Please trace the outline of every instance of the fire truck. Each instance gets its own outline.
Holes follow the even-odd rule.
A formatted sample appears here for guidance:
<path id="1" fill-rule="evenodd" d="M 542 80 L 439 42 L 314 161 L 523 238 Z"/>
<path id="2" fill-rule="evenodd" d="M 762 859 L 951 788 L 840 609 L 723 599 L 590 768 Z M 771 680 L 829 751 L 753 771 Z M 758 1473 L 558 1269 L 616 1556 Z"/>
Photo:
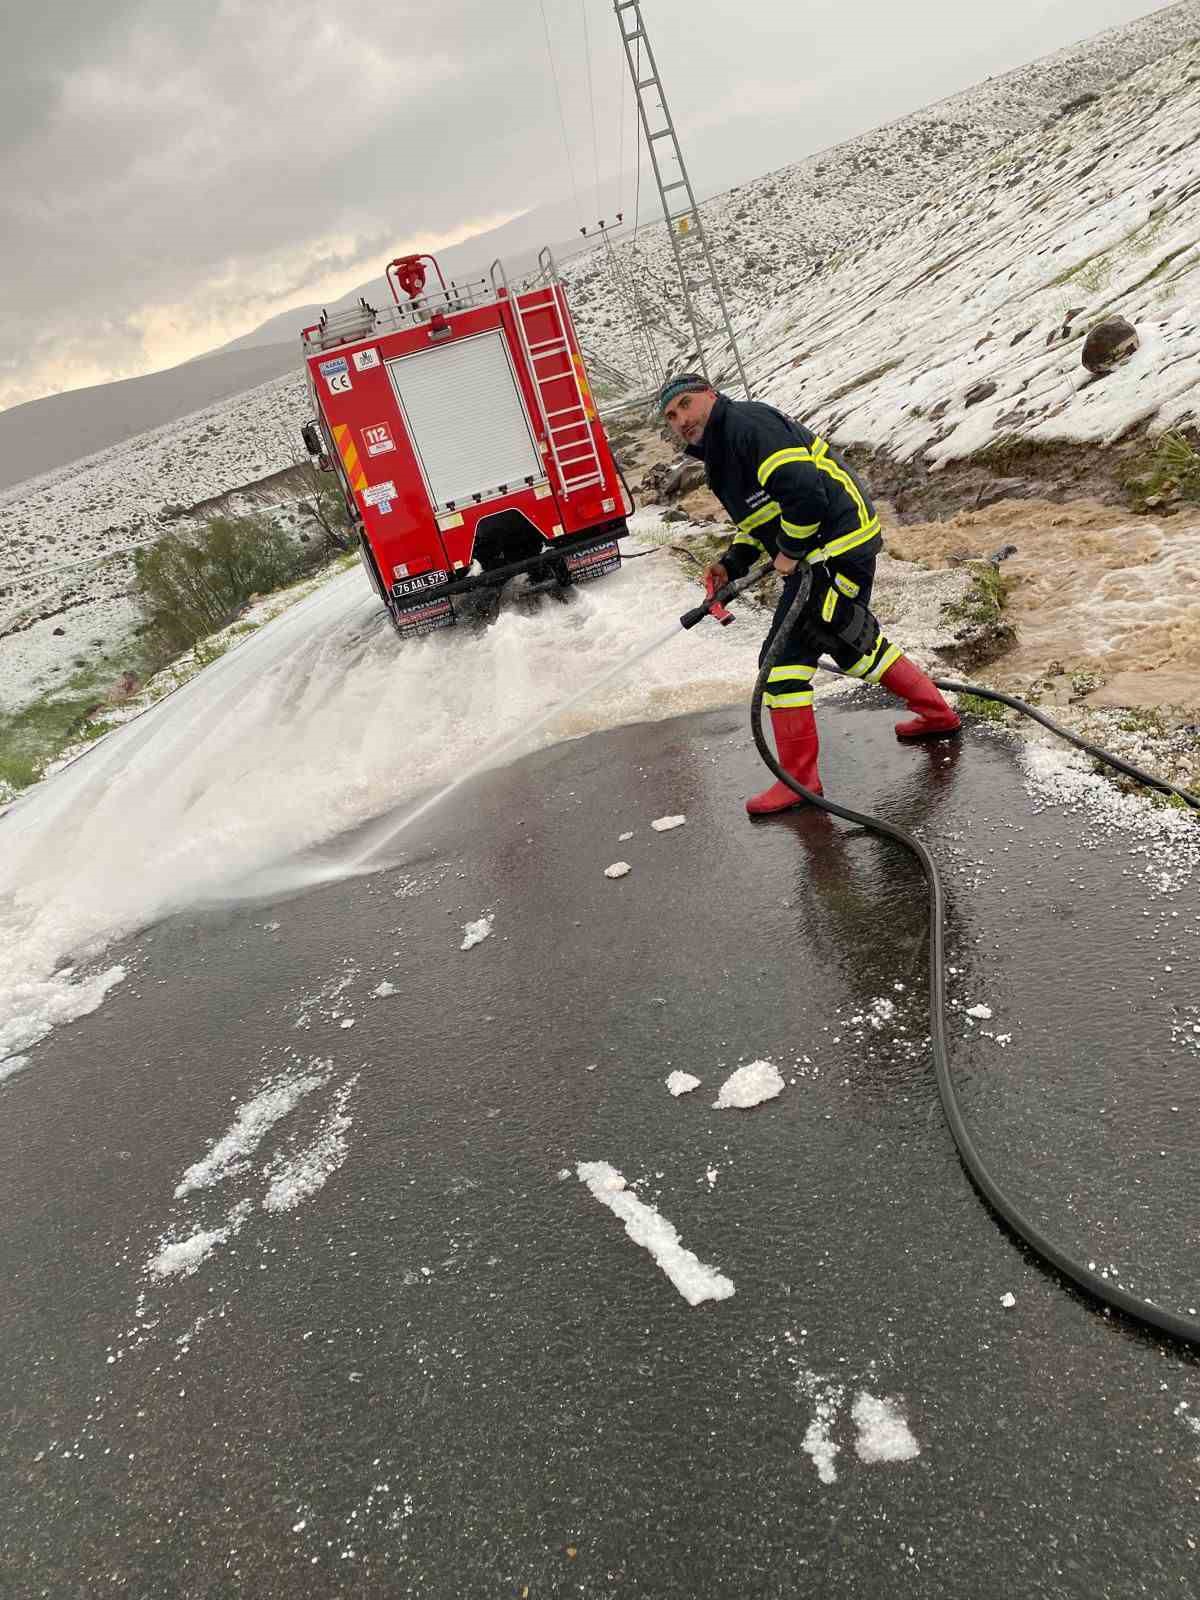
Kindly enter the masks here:
<path id="1" fill-rule="evenodd" d="M 316 417 L 303 428 L 305 447 L 321 468 L 337 473 L 368 576 L 401 635 L 422 635 L 456 623 L 455 602 L 500 587 L 524 573 L 526 592 L 567 587 L 620 569 L 619 541 L 633 506 L 600 421 L 564 292 L 552 255 L 544 249 L 534 287 L 511 292 L 500 262 L 478 282 L 447 284 L 435 257 L 397 257 L 386 270 L 394 303 L 379 311 L 366 302 L 323 317 L 301 333 L 307 382 Z M 427 287 L 431 268 L 438 286 Z"/>

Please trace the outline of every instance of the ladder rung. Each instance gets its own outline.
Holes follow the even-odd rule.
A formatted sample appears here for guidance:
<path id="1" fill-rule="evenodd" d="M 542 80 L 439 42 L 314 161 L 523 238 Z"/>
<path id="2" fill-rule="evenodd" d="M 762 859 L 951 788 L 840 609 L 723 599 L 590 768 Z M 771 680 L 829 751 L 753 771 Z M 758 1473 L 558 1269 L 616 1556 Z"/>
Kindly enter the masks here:
<path id="1" fill-rule="evenodd" d="M 531 312 L 552 307 L 555 303 L 554 296 L 551 294 L 540 302 L 536 302 L 532 304 L 520 304 L 519 309 L 523 316 L 527 315 Z"/>
<path id="2" fill-rule="evenodd" d="M 639 91 L 652 86 L 659 85 L 659 80 L 655 77 L 651 77 L 638 82 L 636 86 Z"/>
<path id="3" fill-rule="evenodd" d="M 650 134 L 646 137 L 651 141 L 667 137 L 673 137 L 673 129 L 669 127 L 667 128 Z"/>
<path id="4" fill-rule="evenodd" d="M 671 192 L 673 190 L 686 187 L 686 181 L 681 179 L 663 186 L 661 193 L 664 194 Z"/>
<path id="5" fill-rule="evenodd" d="M 585 414 L 581 405 L 576 404 L 568 407 L 560 408 L 545 413 L 546 419 L 572 414 L 583 415 Z"/>
<path id="6" fill-rule="evenodd" d="M 564 491 L 568 492 L 588 486 L 594 483 L 600 483 L 604 481 L 601 474 L 596 473 L 586 477 L 570 478 L 563 475 L 562 480 Z"/>

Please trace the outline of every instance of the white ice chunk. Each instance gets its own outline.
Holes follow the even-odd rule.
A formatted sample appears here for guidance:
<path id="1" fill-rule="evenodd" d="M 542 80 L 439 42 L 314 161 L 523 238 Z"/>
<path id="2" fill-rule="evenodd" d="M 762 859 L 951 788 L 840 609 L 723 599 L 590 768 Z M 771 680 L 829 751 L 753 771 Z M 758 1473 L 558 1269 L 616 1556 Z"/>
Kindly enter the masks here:
<path id="1" fill-rule="evenodd" d="M 147 1271 L 158 1277 L 191 1275 L 216 1248 L 238 1232 L 250 1210 L 250 1203 L 244 1201 L 230 1211 L 224 1226 L 214 1229 L 197 1231 L 183 1240 L 162 1245 L 158 1253 L 147 1265 Z"/>
<path id="2" fill-rule="evenodd" d="M 830 1484 L 836 1481 L 837 1474 L 833 1463 L 839 1448 L 832 1438 L 831 1431 L 842 1396 L 841 1387 L 831 1386 L 816 1398 L 813 1420 L 809 1424 L 801 1446 L 812 1459 L 822 1483 Z"/>
<path id="3" fill-rule="evenodd" d="M 29 1065 L 30 1057 L 26 1055 L 12 1055 L 0 1061 L 0 1082 L 21 1071 Z"/>
<path id="4" fill-rule="evenodd" d="M 460 947 L 461 951 L 467 951 L 481 943 L 491 935 L 494 922 L 494 915 L 484 915 L 479 920 L 463 925 L 464 938 Z"/>
<path id="5" fill-rule="evenodd" d="M 624 878 L 632 869 L 629 863 L 622 861 L 617 861 L 604 870 L 604 874 L 607 878 L 614 879 Z"/>
<path id="6" fill-rule="evenodd" d="M 177 1199 L 196 1189 L 212 1186 L 246 1170 L 249 1157 L 258 1147 L 274 1125 L 291 1112 L 304 1096 L 328 1082 L 332 1061 L 313 1062 L 313 1070 L 274 1082 L 240 1107 L 230 1127 L 210 1149 L 206 1156 L 186 1170 L 174 1192 Z"/>
<path id="7" fill-rule="evenodd" d="M 701 1080 L 693 1075 L 679 1070 L 671 1071 L 665 1082 L 672 1096 L 678 1097 L 692 1091 L 700 1086 Z"/>
<path id="8" fill-rule="evenodd" d="M 965 1013 L 966 1016 L 980 1020 L 989 1020 L 993 1017 L 993 1013 L 991 1009 L 981 1003 L 967 1009 Z"/>
<path id="9" fill-rule="evenodd" d="M 671 815 L 656 819 L 651 822 L 652 829 L 657 832 L 671 831 L 684 825 L 686 821 L 686 815 Z"/>
<path id="10" fill-rule="evenodd" d="M 868 1019 L 872 1027 L 877 1030 L 881 1030 L 886 1022 L 894 1018 L 896 1011 L 896 1004 L 889 999 L 881 997 L 873 1001 Z"/>
<path id="11" fill-rule="evenodd" d="M 738 1068 L 729 1076 L 721 1087 L 713 1108 L 750 1108 L 778 1096 L 784 1088 L 784 1080 L 778 1069 L 769 1061 L 759 1060 Z"/>
<path id="12" fill-rule="evenodd" d="M 382 998 L 393 996 L 399 992 L 398 988 L 387 980 L 382 980 L 372 992 L 373 996 Z"/>
<path id="13" fill-rule="evenodd" d="M 1015 1295 L 1010 1292 L 1006 1292 L 1001 1299 L 1001 1305 L 1006 1308 L 1012 1308 L 1016 1303 Z"/>
<path id="14" fill-rule="evenodd" d="M 920 1449 L 896 1402 L 860 1391 L 852 1408 L 851 1415 L 858 1428 L 857 1453 L 861 1460 L 868 1463 L 895 1462 L 913 1459 L 920 1454 Z"/>
<path id="15" fill-rule="evenodd" d="M 340 1087 L 335 1094 L 330 1108 L 319 1125 L 312 1139 L 301 1149 L 274 1161 L 266 1171 L 271 1180 L 262 1204 L 264 1210 L 275 1212 L 291 1210 L 310 1198 L 324 1186 L 328 1179 L 345 1162 L 348 1152 L 347 1134 L 352 1124 L 346 1109 L 350 1095 L 357 1081 L 357 1074 Z"/>
<path id="16" fill-rule="evenodd" d="M 702 1263 L 694 1253 L 682 1246 L 677 1229 L 656 1210 L 629 1193 L 624 1176 L 606 1162 L 579 1162 L 576 1167 L 577 1175 L 587 1186 L 595 1198 L 608 1207 L 623 1222 L 627 1235 L 637 1244 L 648 1251 L 682 1296 L 693 1306 L 710 1299 L 719 1300 L 732 1296 L 736 1290 L 733 1282 L 715 1269 Z"/>
<path id="17" fill-rule="evenodd" d="M 618 835 L 618 842 L 626 842 L 634 837 L 633 831 L 628 831 Z"/>

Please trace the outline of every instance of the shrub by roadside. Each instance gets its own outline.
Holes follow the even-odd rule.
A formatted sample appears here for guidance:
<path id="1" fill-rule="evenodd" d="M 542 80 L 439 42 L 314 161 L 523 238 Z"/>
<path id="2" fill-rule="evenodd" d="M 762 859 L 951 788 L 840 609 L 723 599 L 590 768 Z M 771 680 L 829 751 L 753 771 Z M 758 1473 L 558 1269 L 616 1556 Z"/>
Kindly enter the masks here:
<path id="1" fill-rule="evenodd" d="M 299 579 L 318 564 L 322 554 L 320 546 L 297 542 L 267 517 L 216 517 L 194 533 L 167 536 L 134 553 L 135 595 L 144 618 L 142 636 L 149 651 L 164 660 L 193 647 L 197 641 L 225 626 L 253 595 L 269 593 Z"/>

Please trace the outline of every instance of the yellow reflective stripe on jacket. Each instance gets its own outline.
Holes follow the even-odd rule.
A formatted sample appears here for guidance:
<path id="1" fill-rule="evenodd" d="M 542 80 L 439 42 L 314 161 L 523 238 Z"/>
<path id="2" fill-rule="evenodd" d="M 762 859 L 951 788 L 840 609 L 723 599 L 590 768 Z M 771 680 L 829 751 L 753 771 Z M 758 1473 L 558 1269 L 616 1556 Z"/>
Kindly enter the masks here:
<path id="1" fill-rule="evenodd" d="M 806 555 L 806 561 L 813 563 L 836 558 L 861 544 L 869 541 L 880 533 L 880 526 L 878 518 L 873 518 L 867 526 L 855 530 Z"/>
<path id="2" fill-rule="evenodd" d="M 822 607 L 822 619 L 826 624 L 832 621 L 838 603 L 839 595 L 836 587 L 830 586 L 827 591 Z"/>
<path id="3" fill-rule="evenodd" d="M 812 460 L 817 469 L 831 476 L 845 491 L 852 499 L 859 513 L 860 529 L 874 520 L 868 513 L 861 491 L 850 474 L 830 460 L 826 453 L 828 447 L 823 440 L 817 440 L 814 449 Z"/>
<path id="4" fill-rule="evenodd" d="M 769 477 L 781 466 L 791 462 L 812 463 L 814 459 L 812 451 L 807 448 L 791 447 L 775 452 L 759 464 L 757 474 L 760 484 L 765 488 Z"/>
<path id="5" fill-rule="evenodd" d="M 808 464 L 827 475 L 843 489 L 855 505 L 859 516 L 859 527 L 806 556 L 809 563 L 832 559 L 874 538 L 881 531 L 878 518 L 869 514 L 861 491 L 851 475 L 828 458 L 828 442 L 817 436 L 811 448 L 793 447 L 774 452 L 761 463 L 757 473 L 760 484 L 765 487 L 769 478 L 779 467 L 793 462 Z M 810 537 L 820 528 L 820 524 L 803 527 L 790 524 L 781 518 L 781 526 L 784 533 L 794 538 Z"/>
<path id="6" fill-rule="evenodd" d="M 834 575 L 834 582 L 839 590 L 850 599 L 856 598 L 860 591 L 860 585 L 854 582 L 843 574 L 839 573 Z"/>
<path id="7" fill-rule="evenodd" d="M 745 533 L 749 533 L 765 523 L 781 515 L 781 509 L 778 503 L 774 501 L 770 501 L 737 524 L 739 530 Z"/>
<path id="8" fill-rule="evenodd" d="M 781 517 L 781 528 L 783 533 L 794 540 L 803 540 L 809 538 L 814 534 L 820 531 L 820 524 L 804 525 L 798 525 L 790 523 Z"/>
<path id="9" fill-rule="evenodd" d="M 768 554 L 764 545 L 756 538 L 752 534 L 740 532 L 733 537 L 732 545 L 745 545 L 761 552 L 765 555 Z"/>

